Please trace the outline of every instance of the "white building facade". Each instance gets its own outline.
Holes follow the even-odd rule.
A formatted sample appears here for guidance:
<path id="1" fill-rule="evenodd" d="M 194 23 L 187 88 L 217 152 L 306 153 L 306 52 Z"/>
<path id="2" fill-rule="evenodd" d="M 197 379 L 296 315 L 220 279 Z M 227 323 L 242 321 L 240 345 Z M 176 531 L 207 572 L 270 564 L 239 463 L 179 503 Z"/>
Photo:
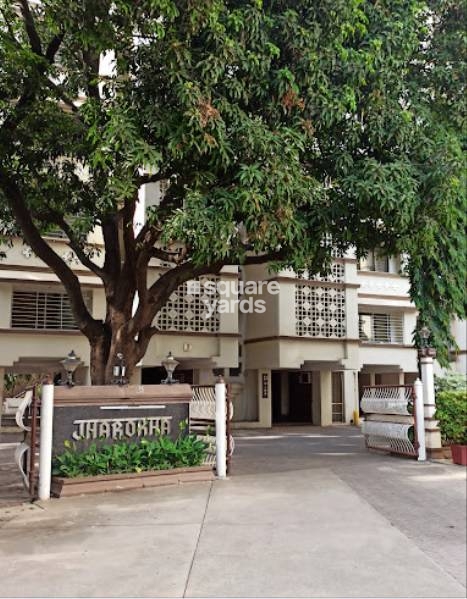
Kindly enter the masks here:
<path id="1" fill-rule="evenodd" d="M 146 354 L 131 381 L 144 384 L 159 383 L 166 375 L 160 364 L 170 350 L 180 363 L 175 375 L 179 380 L 195 384 L 213 384 L 215 374 L 222 373 L 232 387 L 236 427 L 269 427 L 275 424 L 299 423 L 325 426 L 353 422 L 358 414 L 360 392 L 363 385 L 412 383 L 418 375 L 417 354 L 412 342 L 417 313 L 410 301 L 408 279 L 400 274 L 400 260 L 371 254 L 360 265 L 353 257 L 335 257 L 331 272 L 328 276 L 300 277 L 289 271 L 271 273 L 266 265 L 224 268 L 219 277 L 206 277 L 200 281 L 186 283 L 174 293 L 155 321 L 158 332 L 153 338 Z M 61 360 L 73 349 L 84 363 L 75 375 L 78 383 L 89 384 L 89 348 L 86 338 L 76 329 L 67 297 L 56 276 L 17 238 L 0 264 L 0 383 L 5 373 L 33 374 L 52 373 L 59 377 Z M 82 284 L 89 307 L 95 319 L 105 315 L 104 293 L 99 279 L 80 265 L 62 237 L 53 237 L 47 241 L 74 269 Z M 262 292 L 253 297 L 263 302 L 261 311 L 245 310 L 247 295 L 238 295 L 239 282 L 262 283 Z M 465 328 L 462 323 L 455 323 L 461 346 L 456 366 L 461 372 L 465 367 Z M 149 285 L 169 266 L 154 260 L 150 266 Z M 148 194 L 146 190 L 137 213 L 141 219 L 147 206 L 157 200 L 158 193 Z M 264 283 L 274 283 L 275 293 L 269 293 Z M 91 242 L 100 243 L 98 231 Z M 206 295 L 205 290 L 209 287 L 217 290 Z M 221 303 L 230 308 L 220 310 Z"/>

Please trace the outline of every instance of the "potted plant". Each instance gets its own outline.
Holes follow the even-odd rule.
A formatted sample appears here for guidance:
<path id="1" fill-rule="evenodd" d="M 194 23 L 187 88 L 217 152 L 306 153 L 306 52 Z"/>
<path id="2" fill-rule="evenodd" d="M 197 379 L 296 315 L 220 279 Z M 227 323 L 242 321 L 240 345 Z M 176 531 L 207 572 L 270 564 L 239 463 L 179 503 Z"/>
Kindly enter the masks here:
<path id="1" fill-rule="evenodd" d="M 464 389 L 456 390 L 448 389 L 446 390 L 438 391 L 436 398 L 436 417 L 439 421 L 442 439 L 445 444 L 450 446 L 452 455 L 453 462 L 462 465 L 467 465 L 467 391 Z"/>

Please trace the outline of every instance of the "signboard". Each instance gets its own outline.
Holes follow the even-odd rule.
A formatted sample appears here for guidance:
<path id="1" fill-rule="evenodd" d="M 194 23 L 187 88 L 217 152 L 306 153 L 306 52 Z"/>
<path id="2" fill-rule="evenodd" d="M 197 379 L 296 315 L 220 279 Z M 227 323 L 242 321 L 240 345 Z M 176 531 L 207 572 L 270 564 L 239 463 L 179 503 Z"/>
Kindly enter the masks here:
<path id="1" fill-rule="evenodd" d="M 261 386 L 262 390 L 262 397 L 263 399 L 267 399 L 269 395 L 268 390 L 269 392 L 269 385 L 268 374 L 263 372 L 262 376 L 262 380 L 261 378 L 262 384 Z"/>
<path id="2" fill-rule="evenodd" d="M 64 441 L 73 442 L 78 450 L 83 450 L 93 443 L 100 444 L 110 444 L 118 442 L 138 442 L 143 438 L 154 439 L 161 435 L 166 435 L 174 439 L 180 434 L 180 428 L 187 427 L 192 391 L 190 385 L 144 385 L 146 386 L 104 387 L 79 387 L 69 388 L 57 387 L 55 393 L 53 433 L 53 455 L 64 452 Z"/>

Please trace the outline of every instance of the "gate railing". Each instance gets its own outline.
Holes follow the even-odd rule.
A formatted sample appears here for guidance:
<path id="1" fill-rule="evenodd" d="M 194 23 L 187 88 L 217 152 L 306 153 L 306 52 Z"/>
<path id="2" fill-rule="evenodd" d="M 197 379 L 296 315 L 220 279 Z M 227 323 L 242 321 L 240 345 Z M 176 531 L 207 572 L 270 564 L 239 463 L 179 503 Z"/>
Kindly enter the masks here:
<path id="1" fill-rule="evenodd" d="M 381 385 L 377 386 L 364 386 L 360 404 L 364 417 L 361 427 L 365 440 L 366 447 L 417 458 L 419 454 L 419 445 L 417 431 L 417 421 L 415 391 L 413 385 L 386 386 Z"/>
<path id="2" fill-rule="evenodd" d="M 215 385 L 192 385 L 193 393 L 189 408 L 189 432 L 204 441 L 209 445 L 204 463 L 215 467 L 216 461 L 216 424 Z M 231 429 L 230 422 L 233 416 L 233 405 L 231 399 L 231 392 L 229 384 L 227 387 L 226 406 L 227 454 L 227 472 L 229 472 L 231 459 L 234 449 L 234 440 L 231 434 Z"/>
<path id="3" fill-rule="evenodd" d="M 38 479 L 39 434 L 39 412 L 40 408 L 39 385 L 35 385 L 24 390 L 24 396 L 18 407 L 15 418 L 17 426 L 23 431 L 23 441 L 16 447 L 14 456 L 15 462 L 19 469 L 25 488 L 29 491 L 29 495 L 33 498 L 37 497 Z"/>

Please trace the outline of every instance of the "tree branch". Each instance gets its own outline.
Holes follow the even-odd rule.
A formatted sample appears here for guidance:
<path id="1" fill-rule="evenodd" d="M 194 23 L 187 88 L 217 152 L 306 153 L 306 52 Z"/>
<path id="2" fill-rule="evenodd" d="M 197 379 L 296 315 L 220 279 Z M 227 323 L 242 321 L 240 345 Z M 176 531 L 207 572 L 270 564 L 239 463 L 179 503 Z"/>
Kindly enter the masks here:
<path id="1" fill-rule="evenodd" d="M 267 254 L 254 255 L 246 256 L 245 260 L 242 263 L 242 265 L 249 265 L 262 264 L 268 262 L 279 260 L 283 260 L 285 257 L 285 250 L 279 250 L 279 251 L 267 253 Z"/>
<path id="2" fill-rule="evenodd" d="M 90 339 L 102 334 L 102 322 L 94 319 L 89 312 L 83 297 L 80 282 L 75 274 L 64 261 L 42 238 L 32 219 L 20 189 L 14 180 L 10 178 L 4 170 L 0 168 L 0 183 L 17 223 L 21 229 L 26 240 L 32 249 L 54 272 L 67 290 L 75 317 L 80 330 Z"/>
<path id="3" fill-rule="evenodd" d="M 64 38 L 65 32 L 61 32 L 61 33 L 54 36 L 51 40 L 48 45 L 45 53 L 45 57 L 48 61 L 48 62 L 52 64 Z"/>
<path id="4" fill-rule="evenodd" d="M 113 278 L 115 278 L 119 275 L 121 267 L 121 258 L 118 237 L 118 227 L 113 214 L 112 216 L 108 216 L 103 219 L 101 224 L 104 242 L 105 252 L 105 257 L 103 269 L 107 273 Z"/>
<path id="5" fill-rule="evenodd" d="M 153 183 L 169 179 L 172 174 L 171 172 L 162 172 L 158 172 L 153 174 L 149 174 L 139 175 L 136 178 L 136 184 L 139 186 L 150 183 Z"/>
<path id="6" fill-rule="evenodd" d="M 177 257 L 180 257 L 180 252 L 171 252 L 164 250 L 160 248 L 152 247 L 148 251 L 150 258 L 155 258 L 169 263 L 178 264 L 180 260 L 177 260 Z"/>
<path id="7" fill-rule="evenodd" d="M 98 100 L 100 100 L 99 89 L 98 85 L 97 80 L 99 76 L 99 62 L 100 58 L 99 54 L 95 55 L 88 49 L 83 49 L 83 61 L 86 67 L 86 84 L 88 93 L 91 98 Z"/>
<path id="8" fill-rule="evenodd" d="M 20 8 L 23 19 L 25 26 L 26 31 L 30 44 L 31 48 L 35 54 L 39 56 L 43 56 L 42 49 L 41 41 L 37 32 L 33 16 L 31 12 L 29 7 L 28 0 L 20 0 Z"/>
<path id="9" fill-rule="evenodd" d="M 150 340 L 157 330 L 152 324 L 156 315 L 169 299 L 171 294 L 181 285 L 188 280 L 207 274 L 218 275 L 224 265 L 224 262 L 218 262 L 205 266 L 196 266 L 190 262 L 186 262 L 163 274 L 157 281 L 155 281 L 147 291 L 145 301 L 139 303 L 137 310 L 132 319 L 132 323 L 131 327 L 138 336 L 138 345 L 141 351 L 145 351 Z"/>
<path id="10" fill-rule="evenodd" d="M 75 105 L 73 101 L 66 93 L 62 88 L 62 87 L 51 80 L 47 77 L 45 77 L 45 81 L 47 85 L 52 91 L 56 93 L 57 96 L 65 105 L 69 107 L 74 114 L 76 114 L 79 112 L 79 108 Z"/>
<path id="11" fill-rule="evenodd" d="M 0 12 L 2 15 L 5 23 L 12 42 L 18 47 L 21 46 L 16 38 L 10 22 L 9 21 L 5 12 L 3 9 L 0 9 Z"/>
<path id="12" fill-rule="evenodd" d="M 74 234 L 73 230 L 62 215 L 51 211 L 48 211 L 49 220 L 59 226 L 69 238 L 69 246 L 75 253 L 82 264 L 97 275 L 105 282 L 108 280 L 108 277 L 102 268 L 93 262 L 87 255 Z"/>

